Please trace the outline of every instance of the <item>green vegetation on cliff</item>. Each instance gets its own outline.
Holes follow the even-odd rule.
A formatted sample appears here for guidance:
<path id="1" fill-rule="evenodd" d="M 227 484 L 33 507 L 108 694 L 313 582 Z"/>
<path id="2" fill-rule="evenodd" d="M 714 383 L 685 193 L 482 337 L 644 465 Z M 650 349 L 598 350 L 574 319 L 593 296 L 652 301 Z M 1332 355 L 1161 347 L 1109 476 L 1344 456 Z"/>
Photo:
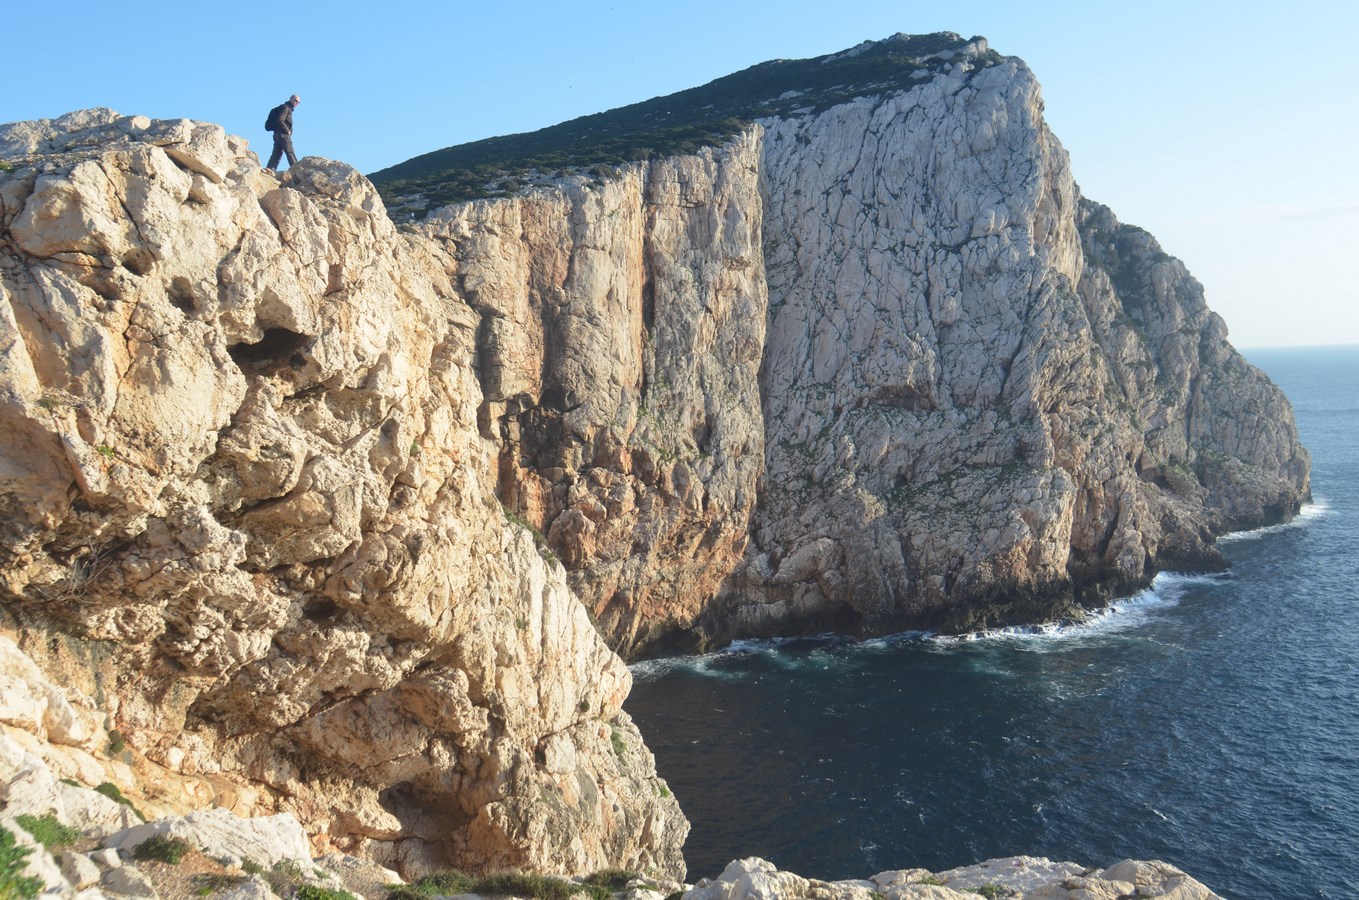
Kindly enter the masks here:
<path id="1" fill-rule="evenodd" d="M 565 122 L 534 132 L 490 138 L 429 153 L 369 175 L 388 203 L 400 207 L 403 198 L 421 197 L 427 209 L 454 202 L 513 193 L 521 187 L 525 178 L 551 178 L 582 170 L 601 177 L 609 166 L 679 154 L 722 143 L 756 119 L 820 111 L 862 95 L 877 94 L 908 87 L 944 63 L 940 57 L 970 42 L 954 33 L 898 37 L 813 59 L 769 61 L 689 90 Z M 993 65 L 1001 57 L 992 50 L 972 61 L 979 66 Z"/>

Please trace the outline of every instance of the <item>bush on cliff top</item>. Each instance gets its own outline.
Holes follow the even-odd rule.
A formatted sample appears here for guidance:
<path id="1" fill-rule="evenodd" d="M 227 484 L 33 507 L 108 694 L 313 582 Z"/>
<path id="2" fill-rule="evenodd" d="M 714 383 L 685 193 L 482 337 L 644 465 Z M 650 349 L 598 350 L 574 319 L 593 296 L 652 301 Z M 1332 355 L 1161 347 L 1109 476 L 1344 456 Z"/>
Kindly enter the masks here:
<path id="1" fill-rule="evenodd" d="M 791 114 L 801 110 L 819 111 L 861 95 L 878 94 L 913 85 L 915 73 L 939 65 L 927 57 L 964 46 L 969 40 L 945 33 L 881 41 L 866 48 L 810 59 L 769 61 L 689 90 L 565 122 L 535 132 L 495 137 L 428 153 L 369 175 L 389 204 L 397 205 L 402 196 L 421 195 L 429 208 L 509 191 L 529 172 L 555 176 L 592 168 L 597 176 L 607 172 L 603 167 L 686 153 L 722 143 L 759 118 Z M 1000 55 L 988 50 L 975 64 L 986 67 L 999 61 Z"/>
<path id="2" fill-rule="evenodd" d="M 27 848 L 18 846 L 15 835 L 7 829 L 0 828 L 0 900 L 10 900 L 10 898 L 35 898 L 43 887 L 42 881 L 35 877 L 23 875 L 26 866 L 25 859 L 32 852 Z"/>
<path id="3" fill-rule="evenodd" d="M 15 817 L 15 821 L 31 835 L 34 840 L 46 847 L 49 851 L 73 844 L 80 840 L 83 835 L 79 830 L 64 825 L 51 814 L 40 816 L 22 814 Z"/>
<path id="4" fill-rule="evenodd" d="M 388 886 L 387 900 L 423 900 L 435 896 L 457 894 L 478 894 L 490 896 L 509 896 L 533 898 L 533 900 L 567 900 L 574 896 L 585 895 L 595 900 L 611 900 L 614 889 L 621 889 L 634 874 L 621 870 L 606 870 L 585 878 L 582 884 L 555 877 L 513 873 L 504 873 L 478 878 L 454 871 L 426 876 L 408 885 Z"/>

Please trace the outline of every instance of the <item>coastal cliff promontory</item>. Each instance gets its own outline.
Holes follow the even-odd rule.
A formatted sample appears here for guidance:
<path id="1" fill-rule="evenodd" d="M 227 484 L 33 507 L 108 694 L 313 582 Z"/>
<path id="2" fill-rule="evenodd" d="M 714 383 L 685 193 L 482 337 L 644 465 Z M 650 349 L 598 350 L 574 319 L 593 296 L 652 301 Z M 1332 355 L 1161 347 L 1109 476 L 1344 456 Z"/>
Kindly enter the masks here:
<path id="1" fill-rule="evenodd" d="M 53 747 L 63 774 L 111 782 L 169 811 L 218 804 L 243 814 L 295 813 L 316 847 L 358 852 L 409 873 L 444 867 L 587 872 L 618 864 L 681 875 L 686 822 L 622 706 L 631 678 L 529 529 L 496 500 L 495 456 L 477 427 L 481 392 L 472 368 L 478 321 L 422 246 L 396 232 L 371 184 L 349 167 L 312 157 L 277 179 L 219 126 L 91 111 L 0 129 L 7 164 L 0 176 L 0 336 L 4 344 L 0 573 L 5 630 L 52 681 L 87 699 Z"/>
<path id="2" fill-rule="evenodd" d="M 155 812 L 222 806 L 244 815 L 294 814 L 315 849 L 359 853 L 410 874 L 451 866 L 581 874 L 614 865 L 682 879 L 686 821 L 622 706 L 631 678 L 620 657 L 700 649 L 740 637 L 835 629 L 871 635 L 914 626 L 964 629 L 1065 617 L 1143 584 L 1161 567 L 1220 567 L 1215 534 L 1291 517 L 1308 494 L 1308 464 L 1282 393 L 1239 357 L 1185 266 L 1077 190 L 1066 154 L 1044 124 L 1038 84 L 1022 62 L 955 35 L 890 38 L 823 59 L 769 63 L 689 92 L 516 139 L 431 154 L 368 180 L 346 165 L 310 156 L 279 177 L 218 125 L 90 111 L 0 127 L 0 597 L 18 706 L 2 727 L 64 778 L 118 784 Z"/>
<path id="3" fill-rule="evenodd" d="M 391 202 L 413 210 L 463 191 L 472 172 L 488 191 L 514 185 L 514 195 L 425 209 L 414 230 L 437 245 L 446 270 L 482 318 L 483 423 L 500 448 L 500 497 L 541 531 L 617 648 L 630 655 L 705 648 L 736 638 L 837 630 L 869 636 L 909 628 L 969 629 L 1067 618 L 1146 584 L 1159 568 L 1221 568 L 1215 534 L 1290 518 L 1308 495 L 1308 465 L 1283 394 L 1234 351 L 1196 281 L 1150 237 L 1079 194 L 1067 155 L 1044 123 L 1039 85 L 1023 62 L 956 35 L 899 36 L 824 58 L 768 63 L 697 89 L 538 132 L 430 154 L 373 176 Z M 621 153 L 649 157 L 543 183 L 544 168 Z"/>

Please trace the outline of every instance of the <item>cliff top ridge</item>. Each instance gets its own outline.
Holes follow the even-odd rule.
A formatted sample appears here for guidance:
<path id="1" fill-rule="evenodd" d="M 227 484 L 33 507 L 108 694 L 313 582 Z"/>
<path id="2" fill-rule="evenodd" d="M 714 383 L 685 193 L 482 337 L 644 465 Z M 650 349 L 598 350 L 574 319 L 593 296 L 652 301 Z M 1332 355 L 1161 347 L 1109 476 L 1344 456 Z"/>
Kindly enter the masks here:
<path id="1" fill-rule="evenodd" d="M 960 59 L 982 68 L 1001 60 L 982 37 L 966 39 L 950 31 L 924 35 L 897 34 L 879 41 L 867 41 L 848 50 L 809 59 L 767 61 L 695 88 L 576 119 L 533 132 L 489 138 L 428 153 L 369 175 L 391 206 L 407 205 L 429 209 L 450 203 L 516 192 L 526 178 L 554 178 L 581 171 L 602 175 L 605 167 L 658 157 L 691 153 L 701 147 L 721 143 L 756 119 L 817 112 L 860 96 L 907 88 Z"/>

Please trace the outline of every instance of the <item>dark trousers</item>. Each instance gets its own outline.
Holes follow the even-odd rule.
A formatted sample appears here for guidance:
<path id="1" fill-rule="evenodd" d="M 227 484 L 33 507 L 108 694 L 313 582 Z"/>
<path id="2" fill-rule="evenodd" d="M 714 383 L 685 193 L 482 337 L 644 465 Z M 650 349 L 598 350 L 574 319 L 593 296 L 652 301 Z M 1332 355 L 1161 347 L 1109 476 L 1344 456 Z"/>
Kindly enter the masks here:
<path id="1" fill-rule="evenodd" d="M 286 134 L 276 130 L 273 134 L 273 150 L 266 167 L 272 170 L 276 168 L 281 158 L 285 153 L 290 167 L 296 164 L 297 160 L 293 147 L 290 134 Z"/>

